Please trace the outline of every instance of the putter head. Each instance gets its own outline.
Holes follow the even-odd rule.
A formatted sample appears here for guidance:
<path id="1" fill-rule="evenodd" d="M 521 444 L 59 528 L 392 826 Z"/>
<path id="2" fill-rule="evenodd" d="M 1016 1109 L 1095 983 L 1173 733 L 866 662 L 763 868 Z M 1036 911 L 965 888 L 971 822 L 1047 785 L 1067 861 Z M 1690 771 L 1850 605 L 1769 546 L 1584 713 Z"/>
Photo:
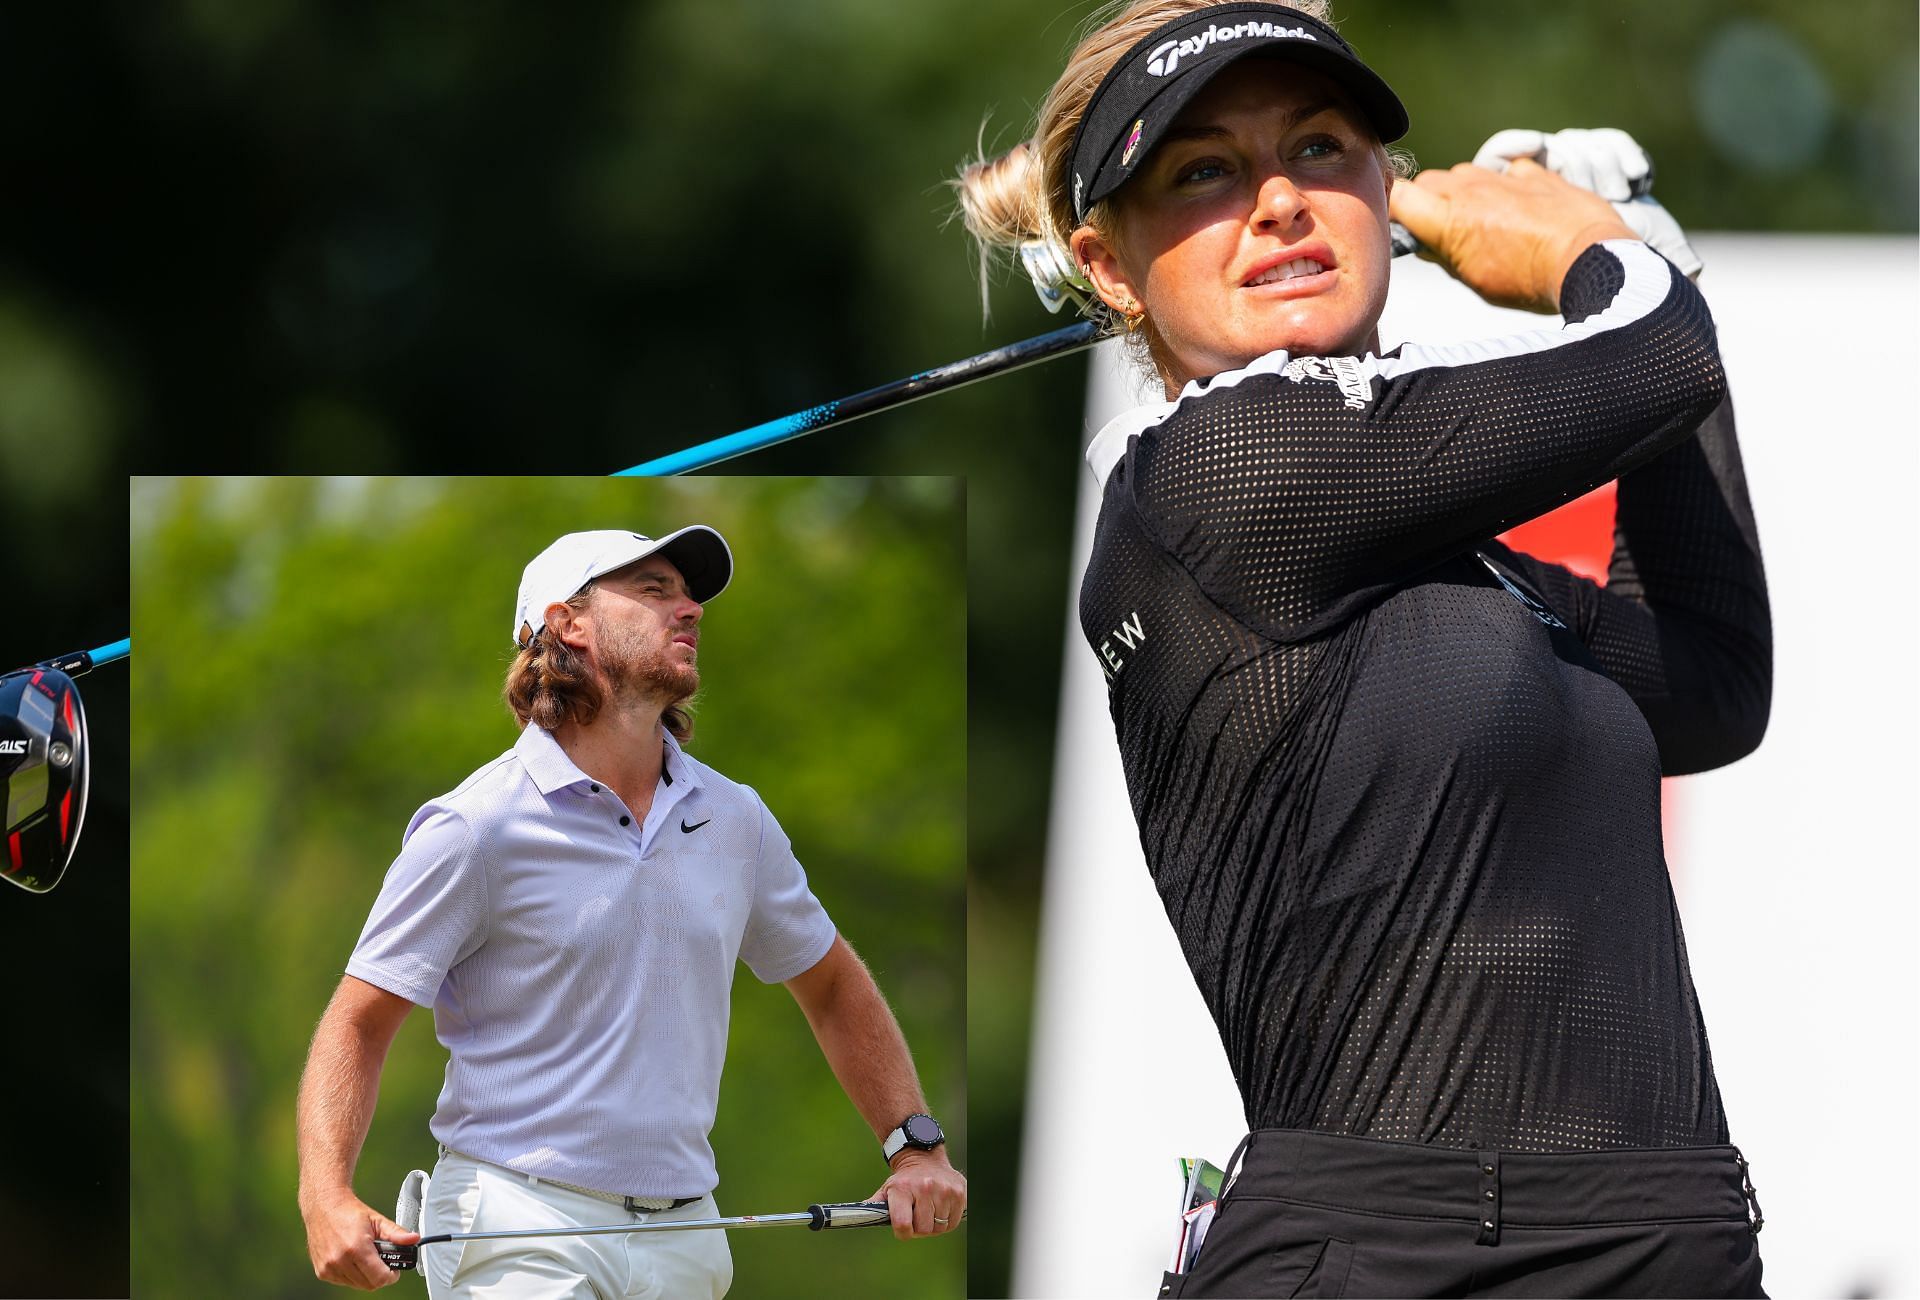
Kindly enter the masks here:
<path id="1" fill-rule="evenodd" d="M 0 676 L 0 789 L 5 795 L 4 838 L 0 838 L 0 877 L 31 892 L 44 893 L 58 885 L 72 857 L 82 826 L 88 789 L 89 747 L 83 706 L 73 679 L 56 667 L 36 667 Z"/>

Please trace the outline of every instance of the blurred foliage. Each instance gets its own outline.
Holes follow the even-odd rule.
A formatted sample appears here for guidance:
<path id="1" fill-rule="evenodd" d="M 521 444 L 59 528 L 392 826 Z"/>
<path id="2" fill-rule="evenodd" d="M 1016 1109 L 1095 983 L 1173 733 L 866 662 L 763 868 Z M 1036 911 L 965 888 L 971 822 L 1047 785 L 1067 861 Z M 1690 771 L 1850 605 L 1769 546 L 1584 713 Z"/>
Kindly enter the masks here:
<path id="1" fill-rule="evenodd" d="M 0 208 L 0 480 L 41 483 L 50 502 L 100 465 L 140 470 L 600 472 L 1050 327 L 1025 285 L 1003 275 L 983 327 L 973 261 L 943 183 L 981 134 L 996 151 L 1017 140 L 1093 7 L 1013 0 L 819 1 L 588 0 L 564 6 L 280 0 L 121 0 L 98 6 L 15 6 L 0 18 L 0 150 L 10 197 Z M 1546 7 L 1514 0 L 1357 0 L 1339 7 L 1345 32 L 1406 98 L 1416 125 L 1405 143 L 1426 165 L 1451 165 L 1500 126 L 1620 125 L 1658 159 L 1660 195 L 1690 229 L 1910 231 L 1916 227 L 1916 14 L 1910 0 L 1856 0 L 1840 14 L 1782 0 L 1637 1 Z M 753 473 L 941 473 L 969 478 L 972 920 L 974 1061 L 994 1086 L 975 1090 L 972 1287 L 983 1296 L 1004 1289 L 1025 1056 L 1027 980 L 1045 827 L 1084 369 L 1075 362 L 1018 374 L 754 457 Z"/>
<path id="2" fill-rule="evenodd" d="M 135 480 L 133 489 L 137 715 L 132 744 L 141 823 L 132 896 L 136 1105 L 134 1290 L 143 1297 L 316 1295 L 295 1200 L 294 1096 L 307 1045 L 414 809 L 512 745 L 518 733 L 500 697 L 520 568 L 558 534 L 591 527 L 630 527 L 655 532 L 706 521 L 729 538 L 739 570 L 705 617 L 694 754 L 761 793 L 792 839 L 817 894 L 871 966 L 904 1025 L 933 1108 L 948 1121 L 957 1163 L 967 1152 L 964 1010 L 965 695 L 964 498 L 957 480 L 932 478 L 626 480 L 488 479 Z M 839 1089 L 790 996 L 740 970 L 715 1143 L 727 1213 L 772 1212 L 868 1196 L 886 1175 L 872 1136 Z M 964 1238 L 903 1244 L 886 1233 L 752 1235 L 734 1243 L 739 1295 L 963 1295 Z M 427 1126 L 446 1061 L 427 1014 L 413 1015 L 391 1053 L 355 1185 L 370 1204 L 389 1205 L 407 1168 L 433 1162 Z"/>

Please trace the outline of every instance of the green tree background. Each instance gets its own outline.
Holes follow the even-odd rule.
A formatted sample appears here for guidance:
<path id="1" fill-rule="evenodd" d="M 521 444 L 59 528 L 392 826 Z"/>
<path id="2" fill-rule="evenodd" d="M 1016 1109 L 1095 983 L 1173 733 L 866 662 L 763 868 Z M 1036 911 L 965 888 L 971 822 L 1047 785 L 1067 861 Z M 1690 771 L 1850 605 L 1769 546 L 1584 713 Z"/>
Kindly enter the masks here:
<path id="1" fill-rule="evenodd" d="M 501 699 L 512 601 L 523 564 L 560 533 L 599 526 L 664 531 L 697 521 L 718 527 L 737 554 L 736 580 L 707 610 L 693 753 L 761 793 L 792 838 L 815 891 L 874 970 L 909 1035 L 932 1107 L 949 1122 L 956 1162 L 967 1152 L 964 1016 L 965 686 L 964 497 L 957 479 L 622 479 L 136 480 L 132 497 L 136 629 L 133 790 L 140 812 L 132 888 L 135 1295 L 314 1296 L 295 1196 L 294 1092 L 307 1043 L 415 807 L 511 746 L 518 733 Z M 873 1138 L 840 1090 L 789 995 L 740 971 L 715 1143 L 725 1212 L 773 1212 L 868 1196 L 886 1175 Z M 803 1232 L 742 1234 L 733 1241 L 739 1295 L 960 1297 L 966 1285 L 963 1237 L 904 1244 L 877 1230 L 820 1237 Z M 355 1186 L 367 1202 L 387 1207 L 408 1167 L 432 1167 L 429 1119 L 446 1058 L 423 1011 L 410 1017 L 391 1054 Z"/>
<path id="2" fill-rule="evenodd" d="M 603 472 L 1055 325 L 1022 282 L 1001 275 L 983 324 L 974 262 L 943 183 L 980 138 L 995 152 L 1016 140 L 1094 6 L 1021 0 L 817 0 L 586 0 L 562 6 L 290 0 L 109 0 L 101 5 L 19 7 L 0 20 L 0 122 L 0 503 L 10 508 L 13 574 L 85 574 L 89 601 L 117 581 L 71 547 L 73 520 L 116 512 L 124 472 Z M 1659 165 L 1658 193 L 1692 230 L 1911 232 L 1916 228 L 1916 10 L 1907 0 L 1857 0 L 1838 11 L 1777 0 L 1626 0 L 1554 7 L 1511 0 L 1351 0 L 1337 5 L 1345 32 L 1406 99 L 1415 125 L 1405 144 L 1427 165 L 1453 164 L 1500 126 L 1619 125 L 1647 143 Z M 752 473 L 946 473 L 969 479 L 970 1024 L 974 1214 L 967 1231 L 974 1294 L 1005 1290 L 1025 1079 L 1028 996 L 1048 802 L 1085 369 L 1068 361 L 994 381 L 753 458 Z"/>

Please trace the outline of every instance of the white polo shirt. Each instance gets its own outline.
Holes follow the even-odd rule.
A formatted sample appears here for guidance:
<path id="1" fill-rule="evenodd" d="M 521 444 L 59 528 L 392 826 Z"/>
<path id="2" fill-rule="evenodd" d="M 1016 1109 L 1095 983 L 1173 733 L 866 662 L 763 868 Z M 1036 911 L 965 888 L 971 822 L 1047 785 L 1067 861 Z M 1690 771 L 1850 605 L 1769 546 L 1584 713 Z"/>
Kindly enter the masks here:
<path id="1" fill-rule="evenodd" d="M 668 739 L 662 776 L 644 824 L 635 823 L 621 798 L 580 771 L 546 730 L 529 724 L 515 747 L 415 814 L 347 967 L 347 973 L 434 1011 L 436 1034 L 451 1056 L 431 1127 L 436 1139 L 462 1153 L 564 1183 L 637 1196 L 699 1196 L 715 1188 L 717 1175 L 708 1135 L 714 1120 L 728 1028 L 730 985 L 736 957 L 768 984 L 791 979 L 824 958 L 836 934 L 780 827 L 755 792 L 712 771 Z"/>

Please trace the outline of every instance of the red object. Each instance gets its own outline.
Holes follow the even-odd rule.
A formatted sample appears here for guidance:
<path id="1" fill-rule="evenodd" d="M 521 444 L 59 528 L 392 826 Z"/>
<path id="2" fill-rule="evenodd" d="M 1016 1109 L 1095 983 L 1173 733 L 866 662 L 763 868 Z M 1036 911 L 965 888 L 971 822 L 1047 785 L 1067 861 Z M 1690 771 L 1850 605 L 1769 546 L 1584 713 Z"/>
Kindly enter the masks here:
<path id="1" fill-rule="evenodd" d="M 62 798 L 60 810 L 60 833 L 62 845 L 67 841 L 72 795 L 72 791 L 70 787 Z"/>
<path id="2" fill-rule="evenodd" d="M 1613 544 L 1616 485 L 1610 481 L 1581 497 L 1501 535 L 1498 540 L 1536 558 L 1564 566 L 1605 586 Z"/>
<path id="3" fill-rule="evenodd" d="M 1616 483 L 1608 482 L 1570 503 L 1502 534 L 1498 540 L 1538 559 L 1559 564 L 1604 586 L 1612 551 L 1616 509 Z M 1678 825 L 1681 801 L 1673 781 L 1662 781 L 1662 826 L 1670 870 L 1674 866 L 1671 846 Z"/>
<path id="4" fill-rule="evenodd" d="M 22 866 L 19 832 L 15 832 L 9 836 L 9 846 L 11 858 L 11 866 L 8 871 L 10 875 Z"/>

